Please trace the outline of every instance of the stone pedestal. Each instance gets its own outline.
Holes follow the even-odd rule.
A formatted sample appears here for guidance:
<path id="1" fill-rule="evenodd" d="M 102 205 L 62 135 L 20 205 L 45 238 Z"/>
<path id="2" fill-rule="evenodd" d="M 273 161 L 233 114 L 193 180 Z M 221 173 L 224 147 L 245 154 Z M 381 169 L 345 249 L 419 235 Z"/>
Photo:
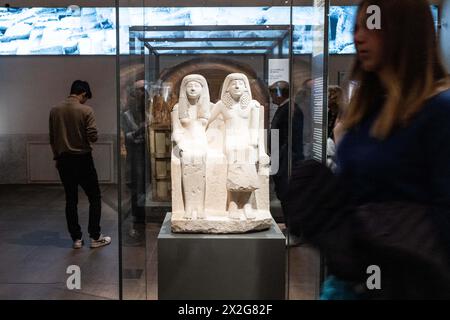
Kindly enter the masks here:
<path id="1" fill-rule="evenodd" d="M 183 215 L 179 214 L 173 214 L 171 222 L 171 231 L 179 233 L 201 233 L 224 234 L 243 233 L 251 231 L 259 231 L 269 229 L 272 225 L 273 219 L 269 211 L 256 211 L 256 219 L 245 219 L 244 213 L 241 213 L 241 217 L 238 219 L 230 219 L 225 216 L 215 216 L 209 215 L 207 219 L 201 219 L 187 220 L 183 218 Z"/>
<path id="2" fill-rule="evenodd" d="M 269 230 L 251 233 L 222 235 L 200 234 L 186 234 L 172 233 L 170 223 L 171 213 L 168 213 L 158 236 L 158 299 L 192 300 L 205 300 L 210 299 L 217 300 L 250 299 L 285 299 L 286 265 L 286 258 L 285 237 L 273 220 Z"/>

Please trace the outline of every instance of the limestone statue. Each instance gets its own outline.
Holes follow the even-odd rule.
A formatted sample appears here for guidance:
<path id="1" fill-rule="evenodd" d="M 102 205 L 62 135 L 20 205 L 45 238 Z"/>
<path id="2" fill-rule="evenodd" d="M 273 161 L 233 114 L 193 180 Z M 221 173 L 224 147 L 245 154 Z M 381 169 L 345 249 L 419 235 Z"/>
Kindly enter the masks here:
<path id="1" fill-rule="evenodd" d="M 250 202 L 252 193 L 259 188 L 259 184 L 256 164 L 258 163 L 262 166 L 268 165 L 269 159 L 263 147 L 258 143 L 260 130 L 260 103 L 252 99 L 248 78 L 244 74 L 238 73 L 233 73 L 226 77 L 222 87 L 221 100 L 215 105 L 211 116 L 210 121 L 214 120 L 220 113 L 222 115 L 225 123 L 225 145 L 224 149 L 227 161 L 227 188 L 229 199 L 228 211 L 231 219 L 240 219 L 242 209 L 246 219 L 255 219 L 256 215 Z"/>
<path id="2" fill-rule="evenodd" d="M 193 74 L 187 76 L 182 80 L 178 102 L 174 107 L 172 111 L 172 122 L 173 138 L 181 160 L 182 182 L 184 205 L 184 218 L 189 219 L 195 218 L 202 219 L 205 217 L 204 207 L 205 197 L 205 158 L 208 147 L 205 129 L 208 122 L 211 106 L 208 87 L 206 79 L 200 75 Z"/>
<path id="3" fill-rule="evenodd" d="M 264 126 L 264 109 L 258 101 L 252 99 L 251 88 L 247 76 L 238 72 L 226 76 L 223 84 L 220 99 L 215 105 L 210 104 L 207 82 L 201 75 L 189 75 L 184 78 L 181 85 L 179 101 L 172 111 L 172 119 L 174 148 L 172 154 L 172 232 L 226 233 L 238 233 L 266 229 L 273 223 L 269 208 L 269 158 L 265 151 Z"/>

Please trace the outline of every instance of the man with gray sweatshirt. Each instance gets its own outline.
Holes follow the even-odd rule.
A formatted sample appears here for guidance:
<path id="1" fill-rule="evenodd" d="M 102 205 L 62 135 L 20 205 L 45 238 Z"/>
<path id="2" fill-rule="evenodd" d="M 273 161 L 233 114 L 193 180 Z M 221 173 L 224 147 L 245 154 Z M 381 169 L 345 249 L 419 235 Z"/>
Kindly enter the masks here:
<path id="1" fill-rule="evenodd" d="M 111 242 L 111 238 L 102 235 L 100 231 L 101 205 L 101 196 L 96 169 L 93 161 L 91 144 L 97 142 L 98 136 L 93 109 L 84 103 L 93 97 L 89 85 L 86 81 L 77 80 L 72 83 L 70 94 L 67 98 L 51 110 L 49 120 L 50 142 L 60 177 L 64 187 L 66 198 L 66 218 L 69 232 L 73 241 L 73 249 L 80 249 L 84 244 L 78 218 L 77 206 L 78 202 L 78 184 L 82 187 L 89 199 L 89 221 L 88 230 L 91 240 L 90 247 L 95 248 L 107 245 Z"/>

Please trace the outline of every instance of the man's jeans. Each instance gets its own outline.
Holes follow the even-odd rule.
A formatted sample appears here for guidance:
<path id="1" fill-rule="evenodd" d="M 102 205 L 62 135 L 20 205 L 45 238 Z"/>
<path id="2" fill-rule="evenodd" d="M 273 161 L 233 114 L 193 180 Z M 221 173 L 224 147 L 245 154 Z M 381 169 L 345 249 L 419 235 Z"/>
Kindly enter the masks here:
<path id="1" fill-rule="evenodd" d="M 78 220 L 77 203 L 78 205 L 78 184 L 82 187 L 88 198 L 89 202 L 89 220 L 88 231 L 91 238 L 98 239 L 100 235 L 101 201 L 101 194 L 99 186 L 97 174 L 93 161 L 92 153 L 79 155 L 71 154 L 64 154 L 57 159 L 57 167 L 62 182 L 64 186 L 66 199 L 66 218 L 69 232 L 71 236 L 72 240 L 81 239 L 82 235 L 81 229 Z"/>

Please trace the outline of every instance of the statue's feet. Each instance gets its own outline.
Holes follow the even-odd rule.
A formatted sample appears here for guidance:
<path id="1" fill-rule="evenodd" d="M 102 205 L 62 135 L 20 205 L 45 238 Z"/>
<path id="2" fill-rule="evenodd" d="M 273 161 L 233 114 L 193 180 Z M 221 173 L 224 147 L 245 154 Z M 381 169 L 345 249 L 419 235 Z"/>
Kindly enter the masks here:
<path id="1" fill-rule="evenodd" d="M 192 211 L 190 210 L 185 210 L 183 218 L 187 220 L 191 220 L 192 218 Z"/>
<path id="2" fill-rule="evenodd" d="M 238 207 L 235 201 L 230 201 L 229 207 L 228 212 L 229 210 L 229 218 L 235 220 L 239 220 L 240 218 L 240 213 L 238 209 Z"/>
<path id="3" fill-rule="evenodd" d="M 206 216 L 204 210 L 200 210 L 196 211 L 197 213 L 197 219 L 205 219 Z"/>
<path id="4" fill-rule="evenodd" d="M 248 220 L 252 220 L 256 219 L 256 215 L 255 210 L 253 210 L 250 204 L 246 204 L 245 206 L 244 204 L 244 211 L 245 215 Z"/>
<path id="5" fill-rule="evenodd" d="M 241 216 L 241 213 L 240 212 L 237 208 L 233 210 L 230 210 L 229 214 L 229 218 L 235 220 L 240 220 Z"/>

